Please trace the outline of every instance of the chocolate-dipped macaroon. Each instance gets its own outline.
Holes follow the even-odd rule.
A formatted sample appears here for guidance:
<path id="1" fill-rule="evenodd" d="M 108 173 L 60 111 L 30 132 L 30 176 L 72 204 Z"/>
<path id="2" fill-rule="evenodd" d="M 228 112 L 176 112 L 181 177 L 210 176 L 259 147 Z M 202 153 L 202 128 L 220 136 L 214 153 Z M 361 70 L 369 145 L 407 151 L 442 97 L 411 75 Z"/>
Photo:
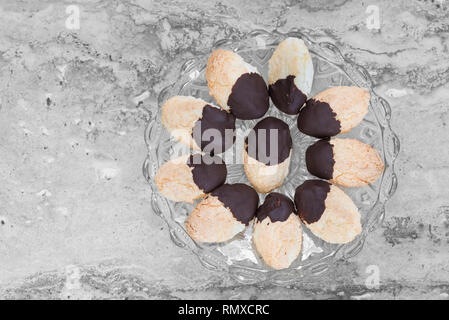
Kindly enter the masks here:
<path id="1" fill-rule="evenodd" d="M 246 120 L 260 118 L 267 112 L 269 105 L 269 97 L 266 83 L 255 67 L 252 66 L 245 62 L 241 56 L 234 52 L 226 50 L 218 49 L 211 54 L 208 60 L 205 76 L 208 84 L 210 94 L 223 109 L 230 110 L 237 118 Z"/>
<path id="2" fill-rule="evenodd" d="M 227 174 L 226 166 L 222 159 L 216 156 L 203 156 L 200 154 L 186 155 L 169 161 L 160 167 L 155 177 L 156 184 L 160 192 L 169 199 L 177 202 L 181 201 L 191 203 L 195 200 L 201 198 L 221 185 L 225 182 Z"/>
<path id="3" fill-rule="evenodd" d="M 357 87 L 343 86 L 336 86 L 323 91 L 307 101 L 306 106 L 301 109 L 298 117 L 297 124 L 300 131 L 307 135 L 319 138 L 331 137 L 341 133 L 346 133 L 359 124 L 363 119 L 368 111 L 370 96 L 369 92 L 365 89 Z"/>
<path id="4" fill-rule="evenodd" d="M 274 117 L 267 117 L 256 124 L 248 136 L 245 140 L 245 147 L 243 151 L 243 155 L 244 169 L 248 179 L 257 191 L 263 193 L 269 192 L 280 186 L 283 182 L 288 173 L 291 156 L 292 144 L 292 139 L 290 133 L 289 126 L 281 120 Z"/>
<path id="5" fill-rule="evenodd" d="M 268 76 L 269 94 L 275 106 L 280 110 L 285 113 L 292 115 L 299 113 L 300 109 L 306 101 L 312 87 L 314 71 L 311 57 L 308 49 L 303 40 L 295 38 L 287 38 L 279 44 L 269 61 L 269 72 Z"/>
<path id="6" fill-rule="evenodd" d="M 327 242 L 332 243 L 347 243 L 353 240 L 362 230 L 359 211 L 350 197 L 340 189 L 334 185 L 322 180 L 308 180 L 296 188 L 294 199 L 297 211 L 304 224 L 310 229 L 313 234 Z"/>
<path id="7" fill-rule="evenodd" d="M 179 141 L 193 149 L 199 151 L 216 154 L 223 152 L 232 146 L 235 140 L 235 116 L 228 112 L 218 107 L 203 100 L 188 96 L 176 96 L 167 100 L 162 107 L 162 122 L 166 129 Z"/>
<path id="8" fill-rule="evenodd" d="M 279 193 L 270 193 L 265 199 L 264 203 L 257 209 L 256 218 L 253 234 L 253 241 L 256 249 L 267 265 L 275 269 L 281 269 L 288 268 L 293 261 L 297 258 L 301 251 L 302 247 L 302 232 L 301 223 L 295 209 L 294 204 L 288 197 Z"/>
<path id="9" fill-rule="evenodd" d="M 329 180 L 333 183 L 346 187 L 360 187 L 374 182 L 382 175 L 384 168 L 384 164 L 377 151 L 370 146 L 355 139 L 342 139 L 334 138 L 332 139 L 320 140 L 307 148 L 306 155 L 306 165 L 310 173 L 320 178 Z"/>
<path id="10" fill-rule="evenodd" d="M 245 184 L 237 183 L 239 184 L 225 184 L 216 189 L 212 192 L 197 205 L 185 222 L 187 232 L 195 241 L 202 242 L 223 242 L 232 238 L 245 229 L 254 217 L 258 206 L 259 198 L 257 192 L 252 188 Z"/>

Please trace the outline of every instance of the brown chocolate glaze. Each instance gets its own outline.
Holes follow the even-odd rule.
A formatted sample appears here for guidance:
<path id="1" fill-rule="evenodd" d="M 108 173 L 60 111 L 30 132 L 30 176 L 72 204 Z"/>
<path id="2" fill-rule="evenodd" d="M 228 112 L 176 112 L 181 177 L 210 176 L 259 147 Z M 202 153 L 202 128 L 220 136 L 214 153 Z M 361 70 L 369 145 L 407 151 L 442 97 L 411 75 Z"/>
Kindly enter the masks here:
<path id="1" fill-rule="evenodd" d="M 301 108 L 307 100 L 307 96 L 299 89 L 296 86 L 294 82 L 295 76 L 290 75 L 284 79 L 279 79 L 273 84 L 269 85 L 269 94 L 274 104 L 278 109 L 287 114 L 291 115 L 298 114 Z"/>
<path id="2" fill-rule="evenodd" d="M 332 109 L 328 103 L 312 99 L 309 99 L 306 103 L 305 107 L 301 109 L 297 121 L 298 129 L 305 134 L 319 138 L 324 138 L 334 136 L 340 133 L 340 122 L 336 118 L 336 113 Z"/>
<path id="3" fill-rule="evenodd" d="M 235 141 L 235 116 L 227 111 L 207 105 L 202 109 L 202 118 L 196 121 L 192 132 L 192 136 L 197 144 L 204 151 L 207 146 L 207 151 L 212 154 L 217 154 L 223 152 L 232 146 Z M 220 137 L 210 136 L 204 135 L 205 131 L 209 129 L 216 129 L 220 133 Z M 232 137 L 226 137 L 226 129 L 232 129 Z"/>
<path id="4" fill-rule="evenodd" d="M 243 224 L 248 225 L 250 221 L 254 218 L 259 202 L 259 198 L 257 192 L 251 187 L 245 184 L 238 183 L 236 184 L 224 184 L 216 189 L 211 193 L 212 196 L 216 196 L 224 205 L 224 206 L 230 210 L 235 218 Z"/>
<path id="5" fill-rule="evenodd" d="M 263 221 L 268 216 L 272 222 L 281 221 L 286 221 L 289 217 L 291 213 L 296 214 L 294 204 L 292 200 L 286 196 L 282 194 L 273 192 L 268 195 L 265 199 L 263 204 L 257 209 L 256 215 L 258 221 Z"/>
<path id="6" fill-rule="evenodd" d="M 333 151 L 333 147 L 329 141 L 329 138 L 324 140 L 320 140 L 316 142 L 312 145 L 307 148 L 306 153 L 306 165 L 309 172 L 314 175 L 320 178 L 330 180 L 333 176 L 333 168 L 335 163 Z"/>
<path id="7" fill-rule="evenodd" d="M 281 163 L 289 157 L 292 146 L 292 140 L 289 127 L 286 123 L 279 119 L 274 117 L 267 117 L 257 123 L 250 134 L 255 134 L 255 139 L 250 140 L 248 135 L 245 140 L 245 149 L 248 153 L 249 156 L 266 165 L 275 165 Z M 277 141 L 271 141 L 270 136 L 270 130 L 277 130 Z M 277 154 L 272 156 L 270 150 L 271 143 L 277 144 Z M 256 143 L 255 148 L 249 148 L 248 143 Z M 259 144 L 265 145 L 265 150 L 259 150 Z M 264 131 L 266 135 L 262 135 Z"/>
<path id="8" fill-rule="evenodd" d="M 193 179 L 196 185 L 207 194 L 224 183 L 226 179 L 227 173 L 226 165 L 220 157 L 197 154 L 194 154 L 189 157 L 187 161 L 187 165 L 192 168 Z"/>
<path id="9" fill-rule="evenodd" d="M 321 217 L 326 208 L 325 207 L 325 202 L 327 195 L 330 191 L 331 184 L 325 181 L 321 180 L 307 180 L 301 185 L 297 187 L 294 196 L 294 200 L 299 216 L 304 223 L 310 224 L 318 221 Z"/>
<path id="10" fill-rule="evenodd" d="M 262 76 L 257 73 L 246 73 L 241 75 L 234 84 L 230 95 L 229 95 L 227 103 L 230 107 L 232 112 L 237 118 L 247 120 L 260 118 L 266 113 L 269 107 L 269 97 L 266 84 Z"/>

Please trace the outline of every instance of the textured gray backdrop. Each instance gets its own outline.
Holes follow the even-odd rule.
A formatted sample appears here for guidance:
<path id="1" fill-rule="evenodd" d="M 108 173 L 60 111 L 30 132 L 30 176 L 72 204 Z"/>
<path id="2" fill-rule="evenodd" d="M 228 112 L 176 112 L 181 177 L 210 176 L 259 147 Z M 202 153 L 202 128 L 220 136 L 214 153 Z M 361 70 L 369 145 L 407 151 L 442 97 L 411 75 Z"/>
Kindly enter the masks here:
<path id="1" fill-rule="evenodd" d="M 449 298 L 449 131 L 447 126 L 449 111 L 449 1 L 389 1 L 385 0 L 293 1 L 268 0 L 260 1 L 221 0 L 192 2 L 188 0 L 168 1 L 28 1 L 0 0 L 0 298 L 274 298 Z M 395 196 L 388 204 L 386 221 L 369 238 L 363 251 L 356 258 L 339 263 L 326 274 L 293 287 L 281 288 L 269 285 L 243 286 L 221 275 L 206 271 L 190 253 L 172 245 L 162 220 L 152 215 L 149 202 L 149 188 L 141 174 L 141 166 L 146 150 L 142 139 L 147 115 L 142 109 L 155 103 L 156 93 L 174 79 L 177 71 L 172 66 L 193 55 L 208 51 L 213 42 L 224 37 L 241 35 L 255 28 L 286 31 L 293 27 L 310 29 L 337 44 L 346 55 L 368 69 L 376 84 L 377 92 L 388 99 L 393 109 L 393 127 L 400 137 L 402 148 L 397 163 L 399 186 Z M 379 267 L 379 288 L 365 286 L 371 265 Z M 380 24 L 378 30 L 372 17 L 371 4 L 379 9 Z M 80 9 L 79 31 L 76 24 L 72 3 Z"/>

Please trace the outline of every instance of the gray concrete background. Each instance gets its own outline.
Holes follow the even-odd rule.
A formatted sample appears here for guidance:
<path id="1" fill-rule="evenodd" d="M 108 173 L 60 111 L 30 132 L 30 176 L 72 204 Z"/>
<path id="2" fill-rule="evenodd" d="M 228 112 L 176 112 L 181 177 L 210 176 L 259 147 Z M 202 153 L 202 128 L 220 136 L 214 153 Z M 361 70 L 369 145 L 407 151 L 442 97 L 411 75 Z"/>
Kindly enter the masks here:
<path id="1" fill-rule="evenodd" d="M 252 1 L 247 4 L 234 0 L 192 2 L 187 0 L 171 1 L 0 1 L 0 298 L 13 298 L 341 298 L 367 299 L 392 298 L 449 298 L 449 147 L 448 113 L 449 103 L 449 1 L 359 1 L 353 0 L 325 1 Z M 190 56 L 207 51 L 213 42 L 224 37 L 243 34 L 255 28 L 286 31 L 293 27 L 310 29 L 337 44 L 346 55 L 368 69 L 376 84 L 377 92 L 388 99 L 393 109 L 392 126 L 400 137 L 402 148 L 397 163 L 399 186 L 394 198 L 388 203 L 386 222 L 370 236 L 362 252 L 355 258 L 339 263 L 323 276 L 285 289 L 270 285 L 246 286 L 236 283 L 225 276 L 205 270 L 190 253 L 172 245 L 162 221 L 151 213 L 148 186 L 140 173 L 146 149 L 142 138 L 147 114 L 132 100 L 147 89 L 150 94 L 141 107 L 154 105 L 156 94 L 176 77 L 175 65 Z M 68 30 L 65 26 L 67 5 L 78 4 L 81 10 L 79 31 Z M 381 284 L 377 290 L 365 287 L 368 265 L 379 266 Z M 368 5 L 379 6 L 380 30 L 369 30 L 366 23 Z"/>

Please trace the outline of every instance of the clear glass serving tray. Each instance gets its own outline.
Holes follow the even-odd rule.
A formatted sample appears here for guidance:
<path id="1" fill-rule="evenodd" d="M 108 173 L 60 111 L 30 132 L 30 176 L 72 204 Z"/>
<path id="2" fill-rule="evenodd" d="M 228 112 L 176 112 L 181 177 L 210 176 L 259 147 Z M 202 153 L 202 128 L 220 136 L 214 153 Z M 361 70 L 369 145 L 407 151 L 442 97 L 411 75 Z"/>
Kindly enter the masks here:
<path id="1" fill-rule="evenodd" d="M 219 41 L 210 49 L 224 48 L 233 50 L 239 54 L 249 63 L 256 67 L 267 81 L 268 62 L 278 43 L 287 37 L 298 37 L 305 41 L 311 53 L 315 70 L 315 74 L 311 96 L 332 86 L 351 85 L 367 88 L 371 94 L 369 112 L 362 123 L 350 132 L 340 136 L 356 138 L 374 147 L 381 155 L 385 163 L 385 171 L 382 177 L 374 184 L 361 188 L 349 188 L 345 189 L 361 211 L 363 231 L 353 242 L 343 245 L 328 244 L 316 237 L 304 226 L 303 231 L 303 249 L 300 256 L 289 269 L 277 271 L 266 266 L 253 248 L 251 239 L 252 225 L 244 232 L 230 241 L 220 244 L 202 244 L 194 242 L 185 231 L 184 221 L 195 205 L 171 202 L 160 195 L 154 182 L 155 175 L 159 167 L 168 160 L 187 150 L 171 137 L 163 127 L 160 120 L 160 108 L 166 99 L 175 95 L 191 95 L 215 103 L 208 93 L 207 84 L 204 75 L 208 54 L 187 60 L 180 68 L 179 76 L 176 82 L 162 90 L 158 97 L 158 105 L 153 106 L 149 122 L 145 132 L 145 141 L 149 151 L 143 166 L 143 173 L 151 188 L 151 203 L 153 212 L 166 222 L 173 243 L 189 250 L 196 255 L 205 267 L 226 273 L 243 283 L 269 282 L 281 285 L 287 285 L 299 281 L 303 278 L 325 272 L 331 264 L 340 259 L 345 259 L 355 256 L 362 248 L 367 235 L 384 219 L 386 201 L 393 195 L 397 186 L 397 179 L 394 170 L 394 162 L 399 150 L 399 140 L 390 127 L 391 110 L 389 104 L 374 92 L 368 72 L 362 67 L 344 58 L 336 46 L 328 42 L 313 39 L 303 32 L 296 30 L 292 30 L 286 34 L 256 30 L 237 40 L 227 39 Z M 271 104 L 267 116 L 271 115 L 279 118 L 289 124 L 294 144 L 289 174 L 282 186 L 276 190 L 292 197 L 296 187 L 305 180 L 313 177 L 307 171 L 304 160 L 306 148 L 316 140 L 299 132 L 296 125 L 296 117 L 283 114 Z M 244 182 L 248 183 L 241 164 L 228 164 L 228 183 Z M 243 134 L 259 120 L 242 121 L 238 119 L 236 125 L 238 134 Z M 265 195 L 260 195 L 261 204 Z M 231 149 L 229 152 L 242 152 Z"/>

